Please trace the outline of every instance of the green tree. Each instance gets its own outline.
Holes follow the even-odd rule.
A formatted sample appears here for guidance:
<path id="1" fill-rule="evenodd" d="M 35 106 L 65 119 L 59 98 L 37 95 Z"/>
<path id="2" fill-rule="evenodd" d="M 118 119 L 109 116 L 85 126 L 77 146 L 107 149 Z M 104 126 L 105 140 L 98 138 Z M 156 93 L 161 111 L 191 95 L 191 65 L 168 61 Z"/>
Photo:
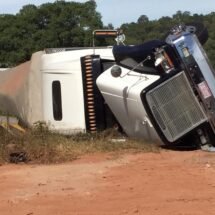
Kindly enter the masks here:
<path id="1" fill-rule="evenodd" d="M 86 1 L 85 3 L 62 1 L 64 0 L 59 0 L 52 3 L 47 3 L 37 6 L 30 4 L 24 6 L 16 15 L 0 14 L 0 66 L 13 66 L 30 59 L 32 53 L 47 48 L 56 47 L 63 47 L 92 46 L 92 32 L 96 29 L 103 29 L 101 28 L 113 29 L 113 25 L 111 24 L 104 26 L 101 18 L 101 14 L 96 11 L 96 2 L 93 0 Z M 137 22 L 123 23 L 121 26 L 126 36 L 125 44 L 140 44 L 153 39 L 164 39 L 168 33 L 170 28 L 175 25 L 180 23 L 203 22 L 209 31 L 209 38 L 207 42 L 204 46 L 213 65 L 215 66 L 215 12 L 206 15 L 198 14 L 192 14 L 188 11 L 178 11 L 171 17 L 162 17 L 157 20 L 149 20 L 146 15 L 141 15 L 137 20 Z M 105 41 L 101 39 L 98 44 L 106 45 Z"/>
<path id="2" fill-rule="evenodd" d="M 137 23 L 139 24 L 143 24 L 149 22 L 149 20 L 147 16 L 146 15 L 142 15 L 138 18 Z"/>
<path id="3" fill-rule="evenodd" d="M 91 0 L 84 3 L 59 1 L 55 1 L 54 3 L 46 3 L 39 6 L 31 5 L 33 4 L 26 5 L 21 9 L 17 15 L 0 15 L 0 66 L 12 66 L 30 59 L 32 53 L 36 51 L 43 50 L 44 48 L 57 47 L 89 46 L 92 40 L 92 33 L 94 29 L 102 28 L 103 24 L 101 20 L 101 15 L 96 10 L 96 5 L 95 1 Z"/>

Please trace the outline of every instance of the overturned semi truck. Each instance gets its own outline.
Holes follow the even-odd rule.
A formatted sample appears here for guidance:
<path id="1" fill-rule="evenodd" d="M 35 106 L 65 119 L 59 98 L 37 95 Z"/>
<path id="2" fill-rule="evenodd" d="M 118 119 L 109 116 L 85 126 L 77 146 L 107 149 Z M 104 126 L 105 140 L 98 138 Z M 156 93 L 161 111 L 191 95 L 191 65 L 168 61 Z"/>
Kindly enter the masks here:
<path id="1" fill-rule="evenodd" d="M 178 25 L 172 28 L 164 40 L 152 40 L 140 45 L 133 46 L 117 45 L 109 47 L 47 49 L 33 54 L 31 60 L 15 68 L 0 72 L 0 106 L 3 112 L 16 115 L 29 126 L 38 121 L 45 121 L 51 130 L 68 134 L 78 132 L 96 132 L 118 124 L 129 137 L 154 140 L 161 139 L 166 145 L 175 145 L 183 142 L 201 145 L 213 144 L 215 129 L 215 75 L 202 45 L 207 39 L 207 31 L 204 27 L 199 31 L 199 25 Z M 117 31 L 101 31 L 94 31 L 94 35 L 111 36 L 116 35 L 118 43 L 125 36 Z"/>

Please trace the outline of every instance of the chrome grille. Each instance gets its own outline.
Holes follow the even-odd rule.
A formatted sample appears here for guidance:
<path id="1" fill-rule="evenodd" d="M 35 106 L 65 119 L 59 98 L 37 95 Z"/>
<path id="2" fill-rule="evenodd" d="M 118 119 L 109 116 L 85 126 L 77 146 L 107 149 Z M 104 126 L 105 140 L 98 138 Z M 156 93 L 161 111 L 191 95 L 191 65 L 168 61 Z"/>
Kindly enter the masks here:
<path id="1" fill-rule="evenodd" d="M 183 71 L 175 76 L 148 92 L 146 96 L 147 101 L 156 121 L 166 137 L 168 141 L 172 142 L 176 140 L 180 137 L 207 120 L 207 118 L 204 113 L 192 90 Z"/>

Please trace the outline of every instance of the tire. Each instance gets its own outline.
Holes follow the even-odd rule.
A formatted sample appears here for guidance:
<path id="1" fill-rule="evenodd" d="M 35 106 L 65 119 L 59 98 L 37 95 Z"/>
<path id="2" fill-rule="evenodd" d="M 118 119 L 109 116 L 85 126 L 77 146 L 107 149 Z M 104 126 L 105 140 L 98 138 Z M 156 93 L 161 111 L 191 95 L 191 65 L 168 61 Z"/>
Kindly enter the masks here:
<path id="1" fill-rule="evenodd" d="M 202 45 L 204 45 L 208 39 L 208 31 L 206 27 L 201 23 L 187 23 L 185 24 L 186 26 L 186 31 L 192 33 L 196 34 L 197 37 L 199 41 Z"/>

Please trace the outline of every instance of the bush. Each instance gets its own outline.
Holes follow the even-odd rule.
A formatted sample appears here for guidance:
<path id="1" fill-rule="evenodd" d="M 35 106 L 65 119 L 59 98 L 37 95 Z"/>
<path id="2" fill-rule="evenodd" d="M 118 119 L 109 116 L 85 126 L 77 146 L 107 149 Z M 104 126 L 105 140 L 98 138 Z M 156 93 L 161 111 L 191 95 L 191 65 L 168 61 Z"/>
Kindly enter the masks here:
<path id="1" fill-rule="evenodd" d="M 6 130 L 0 130 L 0 163 L 12 162 L 16 163 L 20 162 L 43 163 L 41 164 L 60 163 L 65 162 L 72 161 L 78 158 L 82 155 L 90 153 L 103 152 L 119 152 L 121 153 L 129 151 L 137 152 L 140 151 L 158 151 L 158 147 L 154 144 L 151 144 L 141 141 L 129 139 L 125 139 L 122 135 L 115 130 L 112 129 L 101 132 L 95 134 L 81 133 L 69 136 L 62 135 L 48 131 L 47 126 L 41 122 L 36 124 L 34 128 L 21 135 L 15 135 L 5 131 Z"/>

